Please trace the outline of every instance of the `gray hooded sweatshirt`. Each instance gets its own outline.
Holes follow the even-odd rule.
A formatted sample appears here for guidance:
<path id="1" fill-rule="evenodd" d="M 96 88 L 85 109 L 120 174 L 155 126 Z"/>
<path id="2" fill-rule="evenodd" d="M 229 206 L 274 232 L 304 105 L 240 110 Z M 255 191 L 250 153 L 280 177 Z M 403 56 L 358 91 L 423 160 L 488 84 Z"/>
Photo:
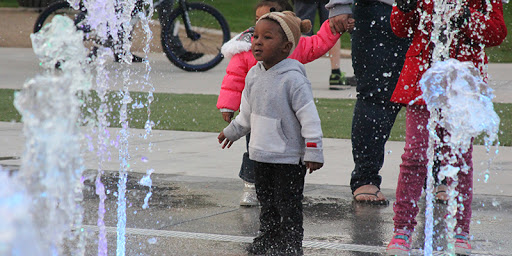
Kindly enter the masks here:
<path id="1" fill-rule="evenodd" d="M 330 0 L 325 6 L 325 8 L 329 10 L 329 18 L 343 14 L 352 14 L 352 10 L 351 5 L 352 5 L 354 4 L 354 0 Z M 389 5 L 392 6 L 395 0 L 369 0 L 361 2 L 367 2 L 378 1 Z"/>
<path id="2" fill-rule="evenodd" d="M 306 161 L 323 163 L 322 134 L 320 119 L 314 101 L 310 82 L 306 76 L 304 65 L 294 59 L 285 59 L 268 70 L 264 68 L 262 62 L 258 62 L 247 74 L 245 88 L 242 94 L 240 113 L 224 130 L 225 137 L 234 142 L 250 132 L 249 155 L 251 160 L 268 163 L 291 164 L 298 164 Z"/>

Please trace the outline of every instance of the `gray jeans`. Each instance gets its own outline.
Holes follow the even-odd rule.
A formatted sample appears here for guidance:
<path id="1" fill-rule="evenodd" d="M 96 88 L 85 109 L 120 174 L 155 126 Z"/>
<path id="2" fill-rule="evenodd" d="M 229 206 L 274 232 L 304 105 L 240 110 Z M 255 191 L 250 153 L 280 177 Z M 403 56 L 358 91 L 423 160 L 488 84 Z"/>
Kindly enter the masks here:
<path id="1" fill-rule="evenodd" d="M 309 19 L 314 29 L 314 25 L 317 9 L 319 16 L 320 24 L 321 24 L 328 19 L 329 11 L 324 6 L 329 2 L 327 0 L 313 1 L 306 1 L 294 0 L 294 9 L 297 16 L 303 20 L 305 19 Z M 313 30 L 305 34 L 309 36 L 313 35 Z"/>

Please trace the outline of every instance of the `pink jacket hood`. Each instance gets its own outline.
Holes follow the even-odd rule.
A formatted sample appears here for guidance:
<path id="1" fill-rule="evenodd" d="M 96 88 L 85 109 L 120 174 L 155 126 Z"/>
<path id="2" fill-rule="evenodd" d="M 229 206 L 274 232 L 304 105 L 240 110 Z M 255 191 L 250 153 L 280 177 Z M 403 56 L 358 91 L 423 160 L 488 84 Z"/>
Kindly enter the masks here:
<path id="1" fill-rule="evenodd" d="M 221 50 L 225 57 L 232 56 L 226 70 L 226 74 L 223 79 L 220 92 L 217 103 L 217 108 L 223 111 L 237 111 L 240 106 L 242 92 L 245 86 L 245 78 L 248 72 L 257 62 L 250 50 L 250 41 L 244 40 L 239 40 L 240 37 L 247 36 L 247 30 L 226 43 Z M 330 29 L 329 20 L 325 20 L 317 34 L 310 37 L 301 37 L 296 48 L 288 58 L 294 59 L 304 64 L 308 63 L 324 55 L 332 48 L 339 38 L 340 34 L 333 35 Z"/>

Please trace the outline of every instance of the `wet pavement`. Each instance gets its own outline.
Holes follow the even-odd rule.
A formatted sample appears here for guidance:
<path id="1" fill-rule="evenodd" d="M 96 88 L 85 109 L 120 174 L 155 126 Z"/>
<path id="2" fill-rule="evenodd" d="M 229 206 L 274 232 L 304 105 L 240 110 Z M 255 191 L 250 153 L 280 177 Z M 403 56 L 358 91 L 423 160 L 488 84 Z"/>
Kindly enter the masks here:
<path id="1" fill-rule="evenodd" d="M 130 173 L 128 180 L 127 204 L 126 255 L 245 255 L 244 248 L 257 233 L 259 207 L 238 207 L 241 189 L 240 181 L 236 179 L 157 174 L 152 176 L 153 181 L 152 196 L 147 210 L 140 208 L 149 189 L 136 183 L 143 175 L 139 173 Z M 382 255 L 392 230 L 392 207 L 353 203 L 348 187 L 319 184 L 307 184 L 305 188 L 304 213 L 304 222 L 305 236 L 304 241 L 305 255 Z M 507 242 L 510 232 L 510 211 L 512 206 L 510 198 L 484 195 L 476 195 L 474 200 L 472 232 L 473 236 L 474 255 L 508 255 L 512 248 Z M 84 223 L 88 234 L 87 255 L 92 255 L 96 252 L 98 227 L 96 228 L 98 200 L 92 185 L 96 171 L 89 170 L 85 172 L 86 179 L 84 193 Z M 116 233 L 116 172 L 107 172 L 103 181 L 110 192 L 106 204 L 107 212 L 105 218 L 108 233 L 109 255 L 115 255 Z M 423 234 L 415 234 L 414 247 L 422 248 Z M 439 217 L 444 216 L 445 205 L 436 204 L 435 215 Z M 423 216 L 418 216 L 419 224 L 418 228 L 422 228 Z M 423 255 L 417 248 L 411 255 Z M 419 207 L 424 212 L 424 198 Z M 385 194 L 392 195 L 394 191 L 384 190 Z M 443 227 L 437 226 L 436 230 L 442 233 Z"/>
<path id="2" fill-rule="evenodd" d="M 259 208 L 238 206 L 243 187 L 242 181 L 237 177 L 242 155 L 245 149 L 244 143 L 237 141 L 230 150 L 220 150 L 216 140 L 217 133 L 165 131 L 155 131 L 149 140 L 153 145 L 152 153 L 146 153 L 148 142 L 139 137 L 144 131 L 132 129 L 130 141 L 133 171 L 129 172 L 127 201 L 126 255 L 246 255 L 244 249 L 257 233 Z M 304 208 L 305 255 L 381 255 L 392 235 L 393 221 L 393 203 L 403 142 L 387 142 L 385 163 L 381 173 L 383 177 L 382 191 L 390 200 L 390 206 L 377 206 L 353 203 L 348 182 L 353 165 L 349 140 L 333 139 L 324 139 L 326 164 L 324 168 L 306 177 Z M 488 155 L 483 147 L 476 145 L 474 154 L 475 172 L 473 211 L 471 230 L 474 255 L 512 255 L 512 245 L 507 240 L 512 234 L 512 147 L 501 147 L 497 156 Z M 206 73 L 195 73 L 185 72 L 173 66 L 161 54 L 152 53 L 149 60 L 152 67 L 151 82 L 157 92 L 217 94 L 227 65 L 227 60 Z M 0 88 L 20 89 L 25 81 L 40 72 L 36 58 L 30 48 L 0 48 Z M 86 255 L 97 255 L 97 218 L 98 198 L 94 193 L 93 180 L 96 174 L 97 162 L 93 153 L 84 153 L 86 171 L 83 203 L 84 213 L 84 225 L 87 235 Z M 19 166 L 24 144 L 21 124 L 0 122 L 0 165 L 15 171 Z M 116 194 L 117 186 L 116 171 L 119 167 L 119 161 L 113 160 L 105 164 L 106 175 L 103 180 L 109 190 L 105 220 L 108 236 L 109 255 L 115 255 L 116 246 L 117 202 Z M 312 82 L 315 98 L 355 98 L 355 88 L 351 87 L 341 91 L 329 91 L 327 84 L 329 59 L 323 58 L 306 65 L 308 76 Z M 512 64 L 489 64 L 490 84 L 496 91 L 496 102 L 512 102 Z M 148 168 L 154 168 L 152 194 L 148 209 L 142 209 L 143 200 L 149 189 L 137 183 Z M 412 255 L 422 255 L 423 233 L 416 232 L 413 238 L 415 250 Z M 420 203 L 420 209 L 418 231 L 424 224 L 425 203 L 423 197 Z M 353 73 L 349 59 L 342 59 L 342 68 L 350 77 Z M 436 247 L 443 247 L 443 227 L 439 224 Z M 488 182 L 484 182 L 489 157 L 494 157 Z M 436 205 L 435 215 L 439 217 L 444 217 L 445 205 Z M 133 68 L 142 72 L 144 65 L 134 64 Z M 141 157 L 148 157 L 149 162 L 140 161 Z M 111 134 L 116 134 L 118 129 L 110 129 Z M 69 249 L 75 245 L 70 242 Z"/>

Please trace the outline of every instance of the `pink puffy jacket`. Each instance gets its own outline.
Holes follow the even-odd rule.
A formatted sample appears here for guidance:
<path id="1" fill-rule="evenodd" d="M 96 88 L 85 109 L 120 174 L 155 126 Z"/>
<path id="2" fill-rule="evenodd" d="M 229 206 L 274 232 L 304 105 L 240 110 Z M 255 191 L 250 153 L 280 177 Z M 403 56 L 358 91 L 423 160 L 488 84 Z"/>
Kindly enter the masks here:
<path id="1" fill-rule="evenodd" d="M 239 109 L 241 101 L 241 95 L 245 85 L 245 78 L 248 72 L 257 62 L 249 48 L 249 50 L 244 50 L 233 55 L 226 69 L 226 74 L 223 79 L 220 92 L 217 103 L 217 109 L 227 109 L 235 111 Z M 310 37 L 301 37 L 296 48 L 289 57 L 305 64 L 314 60 L 326 54 L 334 45 L 339 38 L 340 34 L 333 35 L 330 30 L 329 24 L 329 20 L 325 20 L 317 34 Z M 232 53 L 227 55 L 232 55 Z"/>

